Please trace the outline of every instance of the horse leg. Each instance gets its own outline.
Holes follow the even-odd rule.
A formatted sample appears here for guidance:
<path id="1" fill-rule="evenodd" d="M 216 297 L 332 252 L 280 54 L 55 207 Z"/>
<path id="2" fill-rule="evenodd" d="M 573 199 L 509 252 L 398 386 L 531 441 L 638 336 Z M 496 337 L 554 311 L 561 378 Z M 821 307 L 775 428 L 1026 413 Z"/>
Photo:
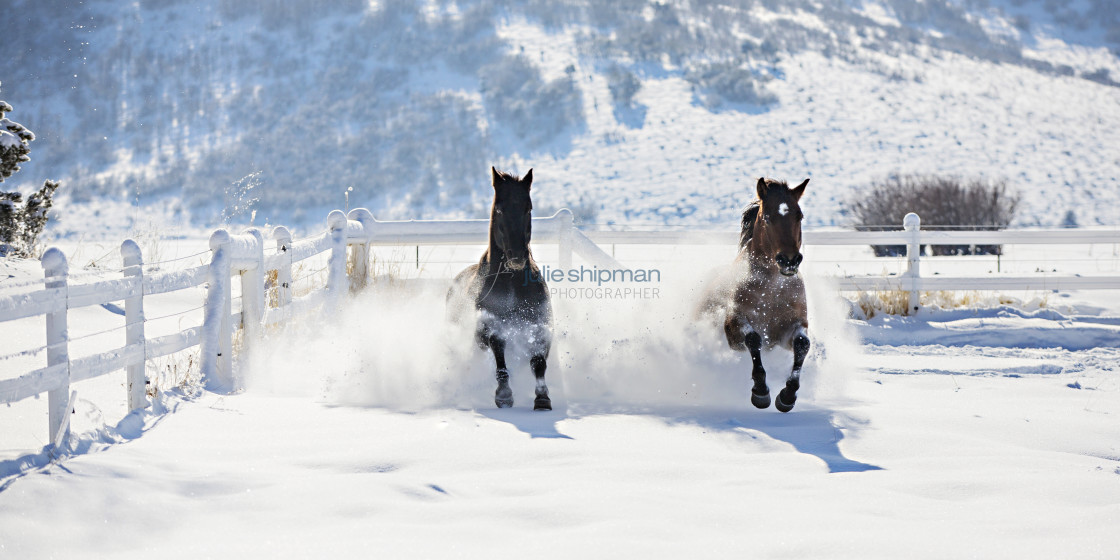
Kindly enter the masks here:
<path id="1" fill-rule="evenodd" d="M 491 333 L 484 337 L 495 358 L 496 370 L 496 375 L 498 386 L 495 392 L 495 403 L 498 408 L 508 408 L 513 406 L 513 398 L 512 391 L 509 385 L 509 373 L 507 368 L 504 354 L 505 346 L 505 341 L 495 334 Z"/>
<path id="2" fill-rule="evenodd" d="M 732 349 L 739 351 L 748 350 L 751 356 L 753 365 L 752 372 L 753 387 L 751 393 L 751 401 L 754 406 L 761 409 L 768 408 L 771 401 L 768 387 L 766 383 L 766 373 L 761 360 L 761 336 L 749 325 L 741 321 L 738 317 L 731 316 L 725 324 L 725 333 Z"/>
<path id="3" fill-rule="evenodd" d="M 775 403 L 775 408 L 781 412 L 789 412 L 793 407 L 796 401 L 796 393 L 799 388 L 799 379 L 803 363 L 810 347 L 810 342 L 803 328 L 798 328 L 794 336 L 792 343 L 794 354 L 794 361 L 792 371 L 786 382 L 786 386 L 780 391 Z"/>
<path id="4" fill-rule="evenodd" d="M 538 323 L 531 328 L 529 353 L 531 357 L 530 363 L 536 382 L 535 393 L 534 410 L 552 410 L 551 402 L 545 380 L 545 373 L 547 366 L 547 358 L 550 352 L 552 335 L 551 330 L 547 325 Z"/>
<path id="5" fill-rule="evenodd" d="M 545 355 L 536 355 L 531 358 L 531 367 L 536 380 L 534 410 L 552 410 L 551 402 L 545 380 L 545 372 L 547 365 Z"/>
<path id="6" fill-rule="evenodd" d="M 746 344 L 751 356 L 753 365 L 752 374 L 753 384 L 751 398 L 752 404 L 758 408 L 764 409 L 770 406 L 770 400 L 769 389 L 766 383 L 766 373 L 763 367 L 760 354 L 761 348 L 761 337 L 757 332 L 753 331 L 746 334 Z"/>

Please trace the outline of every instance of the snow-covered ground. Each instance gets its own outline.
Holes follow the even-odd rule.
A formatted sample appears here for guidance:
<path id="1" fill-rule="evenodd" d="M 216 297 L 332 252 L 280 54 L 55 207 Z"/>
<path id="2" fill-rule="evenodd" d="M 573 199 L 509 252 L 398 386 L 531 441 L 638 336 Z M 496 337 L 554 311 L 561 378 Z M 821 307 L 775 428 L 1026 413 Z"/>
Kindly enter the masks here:
<path id="1" fill-rule="evenodd" d="M 379 283 L 337 312 L 306 317 L 243 347 L 244 391 L 229 396 L 199 390 L 196 351 L 147 364 L 159 394 L 147 411 L 127 413 L 123 371 L 77 384 L 69 454 L 57 462 L 47 450 L 46 397 L 0 406 L 0 558 L 107 557 L 533 557 L 1118 558 L 1120 552 L 1120 291 L 927 294 L 927 308 L 910 318 L 869 312 L 838 296 L 828 277 L 845 273 L 898 274 L 903 260 L 874 258 L 868 248 L 806 247 L 812 347 L 796 409 L 788 415 L 749 406 L 749 361 L 727 349 L 717 328 L 693 318 L 701 279 L 734 251 L 719 244 L 705 247 L 603 247 L 629 266 L 659 269 L 663 278 L 642 299 L 555 298 L 557 336 L 547 373 L 555 411 L 529 411 L 533 382 L 522 357 L 511 358 L 516 408 L 494 409 L 491 358 L 443 318 L 448 278 L 478 257 L 480 247 L 379 248 Z M 326 209 L 366 205 L 379 218 L 482 217 L 489 198 L 487 167 L 534 171 L 537 216 L 570 206 L 581 222 L 622 228 L 734 228 L 760 174 L 812 182 L 803 201 L 807 227 L 846 226 L 846 201 L 860 188 L 891 173 L 933 173 L 1004 180 L 1023 197 L 1013 225 L 1120 225 L 1120 63 L 1106 0 L 960 2 L 889 0 L 760 3 L 589 2 L 579 11 L 565 3 L 260 1 L 88 3 L 78 7 L 17 0 L 0 33 L 27 47 L 1 76 L 14 117 L 39 134 L 26 168 L 3 185 L 28 191 L 48 176 L 64 180 L 45 239 L 66 251 L 75 283 L 119 276 L 119 242 L 135 237 L 149 262 L 167 271 L 205 263 L 207 223 L 284 221 L 301 238 L 322 231 Z M 1109 274 L 1120 271 L 1116 247 L 1009 246 L 1003 256 L 924 258 L 922 274 Z M 70 312 L 72 358 L 123 345 L 121 309 L 110 304 Z M 43 318 L 0 323 L 0 380 L 42 366 Z M 160 336 L 200 323 L 203 288 L 146 299 L 147 335 Z M 32 286 L 43 274 L 37 262 L 0 259 L 0 296 Z M 780 386 L 792 356 L 779 350 L 764 354 L 772 389 Z M 629 73 L 638 87 L 624 104 L 611 94 L 612 72 Z M 298 273 L 297 291 L 321 283 L 324 262 L 310 261 Z M 762 105 L 716 101 L 748 89 Z M 554 247 L 533 248 L 541 263 L 557 264 Z"/>
<path id="2" fill-rule="evenodd" d="M 150 410 L 123 418 L 123 379 L 78 383 L 75 454 L 57 463 L 26 441 L 45 438 L 45 401 L 25 401 L 0 412 L 2 431 L 32 434 L 0 451 L 0 551 L 17 559 L 87 554 L 116 557 L 291 557 L 384 554 L 394 557 L 487 557 L 507 555 L 674 558 L 682 555 L 865 558 L 915 557 L 1114 558 L 1120 542 L 1114 529 L 1120 517 L 1120 382 L 1120 291 L 1036 294 L 976 296 L 971 307 L 925 311 L 913 317 L 876 316 L 866 321 L 852 319 L 821 268 L 808 261 L 813 349 L 795 411 L 756 410 L 748 404 L 749 361 L 729 351 L 715 327 L 691 319 L 699 279 L 725 247 L 697 257 L 695 248 L 661 250 L 659 298 L 621 301 L 557 298 L 557 334 L 548 375 L 556 410 L 539 414 L 528 409 L 533 384 L 524 359 L 512 360 L 515 409 L 493 409 L 490 357 L 470 344 L 469 334 L 443 321 L 444 272 L 476 252 L 475 247 L 427 255 L 418 273 L 409 251 L 398 255 L 393 277 L 430 279 L 383 284 L 357 297 L 345 311 L 299 322 L 256 345 L 244 369 L 248 389 L 235 395 L 165 391 Z M 792 358 L 780 350 L 765 355 L 772 387 L 779 386 Z"/>

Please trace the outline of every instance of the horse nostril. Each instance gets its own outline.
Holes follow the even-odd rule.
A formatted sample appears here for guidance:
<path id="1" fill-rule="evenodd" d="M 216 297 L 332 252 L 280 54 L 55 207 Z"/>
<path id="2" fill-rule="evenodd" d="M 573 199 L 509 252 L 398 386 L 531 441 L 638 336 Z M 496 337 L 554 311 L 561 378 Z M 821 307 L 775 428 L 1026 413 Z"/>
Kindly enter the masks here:
<path id="1" fill-rule="evenodd" d="M 775 256 L 775 260 L 779 267 L 785 269 L 796 269 L 804 258 L 800 253 L 793 254 L 792 257 L 786 254 L 779 253 Z"/>

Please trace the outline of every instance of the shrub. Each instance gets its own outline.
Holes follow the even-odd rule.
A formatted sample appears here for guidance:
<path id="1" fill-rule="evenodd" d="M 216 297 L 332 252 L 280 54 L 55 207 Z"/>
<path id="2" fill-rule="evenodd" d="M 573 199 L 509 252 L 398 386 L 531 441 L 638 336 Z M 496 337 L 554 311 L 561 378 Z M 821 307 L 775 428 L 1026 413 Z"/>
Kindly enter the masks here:
<path id="1" fill-rule="evenodd" d="M 921 216 L 922 229 L 935 230 L 939 229 L 996 230 L 1005 228 L 1011 222 L 1020 197 L 1009 192 L 1005 181 L 987 182 L 975 179 L 965 180 L 958 177 L 929 175 L 893 175 L 858 192 L 847 204 L 856 220 L 856 228 L 865 231 L 887 231 L 900 229 L 904 216 L 911 211 Z M 971 254 L 1001 254 L 1000 246 L 951 246 L 937 245 L 930 248 L 932 255 Z M 881 256 L 905 254 L 905 248 L 901 246 L 874 246 L 875 254 Z"/>
<path id="2" fill-rule="evenodd" d="M 13 256 L 30 257 L 35 255 L 39 236 L 48 221 L 48 212 L 53 204 L 53 194 L 60 184 L 56 181 L 47 180 L 40 189 L 23 200 L 22 194 L 18 192 L 0 192 L 0 256 Z M 23 202 L 22 208 L 19 202 Z"/>

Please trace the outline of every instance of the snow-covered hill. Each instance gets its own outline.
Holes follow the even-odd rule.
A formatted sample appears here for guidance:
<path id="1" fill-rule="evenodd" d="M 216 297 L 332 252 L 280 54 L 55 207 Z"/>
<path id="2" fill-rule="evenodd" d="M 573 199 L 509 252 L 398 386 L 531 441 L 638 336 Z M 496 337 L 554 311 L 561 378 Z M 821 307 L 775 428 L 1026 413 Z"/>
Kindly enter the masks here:
<path id="1" fill-rule="evenodd" d="M 55 236 L 142 227 L 154 217 L 161 224 L 313 222 L 328 208 L 364 205 L 381 218 L 478 216 L 487 201 L 487 167 L 535 168 L 537 208 L 572 207 L 584 222 L 706 225 L 734 222 L 756 176 L 814 177 L 805 209 L 809 225 L 846 223 L 844 200 L 866 183 L 892 172 L 937 172 L 1006 180 L 1024 196 L 1017 224 L 1057 225 L 1070 209 L 1079 224 L 1120 224 L 1120 162 L 1115 147 L 1120 144 L 1120 26 L 1111 2 L 896 0 L 681 2 L 614 1 L 562 2 L 460 2 L 257 0 L 39 2 L 14 0 L 0 24 L 6 55 L 0 63 L 3 97 L 17 109 L 10 116 L 38 133 L 30 163 L 8 183 L 27 189 L 48 177 L 62 179 L 69 196 L 60 206 Z"/>

